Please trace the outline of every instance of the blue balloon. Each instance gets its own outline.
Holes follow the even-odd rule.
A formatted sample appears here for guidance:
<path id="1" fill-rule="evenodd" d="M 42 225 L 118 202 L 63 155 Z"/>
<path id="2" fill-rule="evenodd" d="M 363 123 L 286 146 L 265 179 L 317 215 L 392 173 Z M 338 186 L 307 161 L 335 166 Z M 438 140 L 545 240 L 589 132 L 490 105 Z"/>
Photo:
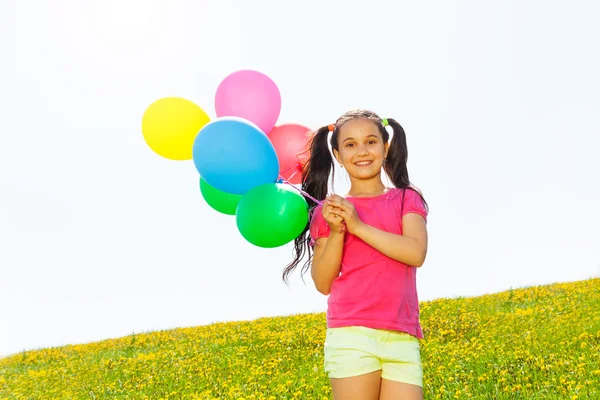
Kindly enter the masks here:
<path id="1" fill-rule="evenodd" d="M 235 194 L 244 194 L 251 189 L 257 186 L 268 183 L 275 183 L 279 175 L 279 163 L 276 151 L 267 135 L 251 122 L 243 118 L 226 116 L 216 119 L 206 124 L 200 131 L 195 139 L 192 151 L 193 161 L 200 175 L 212 186 L 222 191 Z"/>

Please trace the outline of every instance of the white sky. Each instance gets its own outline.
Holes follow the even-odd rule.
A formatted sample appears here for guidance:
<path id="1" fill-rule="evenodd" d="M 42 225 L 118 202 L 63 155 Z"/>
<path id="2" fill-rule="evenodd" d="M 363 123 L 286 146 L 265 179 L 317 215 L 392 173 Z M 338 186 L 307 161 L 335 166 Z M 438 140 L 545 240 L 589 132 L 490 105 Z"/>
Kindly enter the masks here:
<path id="1" fill-rule="evenodd" d="M 147 0 L 47 1 L 1 0 L 0 5 L 0 247 L 0 356 L 36 348 L 95 341 L 139 332 L 269 316 L 326 311 L 326 298 L 315 290 L 308 274 L 304 286 L 297 272 L 290 290 L 281 281 L 281 271 L 291 259 L 291 245 L 276 249 L 253 248 L 237 231 L 234 218 L 214 212 L 202 199 L 193 162 L 168 161 L 153 153 L 142 139 L 141 116 L 148 105 L 161 97 L 178 96 L 193 100 L 214 118 L 213 95 L 222 78 L 238 69 L 253 68 L 268 74 L 280 88 L 283 104 L 280 122 L 298 122 L 314 127 L 331 123 L 348 108 L 365 107 L 402 122 L 408 135 L 410 178 L 422 189 L 430 205 L 430 248 L 427 262 L 418 273 L 419 299 L 480 295 L 528 285 L 584 279 L 600 275 L 600 265 L 595 248 L 600 241 L 599 225 L 600 119 L 600 5 L 590 1 L 432 1 L 335 1 Z M 335 191 L 344 194 L 347 181 L 342 178 Z"/>

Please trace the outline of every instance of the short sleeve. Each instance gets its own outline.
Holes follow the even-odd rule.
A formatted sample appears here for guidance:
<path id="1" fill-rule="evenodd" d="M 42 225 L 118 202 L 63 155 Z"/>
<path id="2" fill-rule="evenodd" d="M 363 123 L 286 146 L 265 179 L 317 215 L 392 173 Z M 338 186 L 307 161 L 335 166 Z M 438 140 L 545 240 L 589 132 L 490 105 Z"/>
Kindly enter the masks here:
<path id="1" fill-rule="evenodd" d="M 425 205 L 418 192 L 412 189 L 406 189 L 404 196 L 404 204 L 402 210 L 402 217 L 409 213 L 415 213 L 421 215 L 427 222 L 428 211 Z M 402 195 L 399 196 L 401 199 Z"/>
<path id="2" fill-rule="evenodd" d="M 328 237 L 330 232 L 329 226 L 325 220 L 322 215 L 322 206 L 319 205 L 312 210 L 311 212 L 310 233 L 311 239 L 310 243 L 312 247 L 317 239 L 324 237 Z"/>

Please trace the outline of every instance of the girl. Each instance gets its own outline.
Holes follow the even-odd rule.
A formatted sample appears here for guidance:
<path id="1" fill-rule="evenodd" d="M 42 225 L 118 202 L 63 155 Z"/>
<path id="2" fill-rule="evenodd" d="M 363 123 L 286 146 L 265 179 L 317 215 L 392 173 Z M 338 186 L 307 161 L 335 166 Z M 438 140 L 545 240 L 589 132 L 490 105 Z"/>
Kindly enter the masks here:
<path id="1" fill-rule="evenodd" d="M 393 119 L 383 120 L 371 111 L 359 110 L 345 113 L 336 122 L 315 132 L 310 145 L 310 156 L 303 169 L 302 186 L 312 207 L 318 204 L 309 198 L 324 199 L 323 204 L 316 206 L 310 223 L 295 241 L 295 259 L 284 269 L 284 282 L 306 253 L 308 258 L 302 272 L 311 264 L 311 275 L 317 291 L 328 296 L 327 326 L 324 350 L 324 368 L 330 379 L 334 400 L 362 400 L 423 399 L 422 370 L 419 341 L 423 336 L 419 320 L 418 298 L 416 288 L 416 269 L 422 266 L 426 257 L 428 237 L 426 226 L 428 207 L 420 193 L 412 187 L 408 177 L 406 136 L 403 128 Z M 328 133 L 332 133 L 330 142 L 335 159 L 349 174 L 351 185 L 347 196 L 327 195 L 328 181 L 334 162 L 327 144 Z M 394 187 L 385 187 L 381 178 L 382 168 L 388 175 Z M 388 124 L 393 130 L 393 139 L 389 141 Z"/>

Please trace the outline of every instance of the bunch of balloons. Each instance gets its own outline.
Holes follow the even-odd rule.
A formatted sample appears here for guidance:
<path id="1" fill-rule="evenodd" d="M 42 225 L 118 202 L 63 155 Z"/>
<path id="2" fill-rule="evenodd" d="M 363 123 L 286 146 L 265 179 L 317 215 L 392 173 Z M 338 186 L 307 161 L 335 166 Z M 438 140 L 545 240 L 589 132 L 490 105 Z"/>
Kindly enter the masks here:
<path id="1" fill-rule="evenodd" d="M 301 182 L 301 171 L 311 130 L 305 126 L 293 123 L 284 123 L 276 126 L 281 110 L 281 96 L 278 88 L 272 79 L 260 72 L 252 70 L 241 70 L 232 73 L 223 79 L 216 90 L 215 101 L 216 119 L 211 120 L 204 110 L 187 99 L 168 97 L 157 100 L 146 109 L 142 119 L 142 133 L 147 144 L 155 153 L 172 160 L 192 160 L 199 174 L 199 186 L 203 199 L 215 210 L 226 215 L 235 215 L 238 230 L 245 239 L 256 246 L 270 248 L 281 246 L 295 239 L 304 229 L 308 221 L 308 205 L 305 199 L 293 185 Z"/>

